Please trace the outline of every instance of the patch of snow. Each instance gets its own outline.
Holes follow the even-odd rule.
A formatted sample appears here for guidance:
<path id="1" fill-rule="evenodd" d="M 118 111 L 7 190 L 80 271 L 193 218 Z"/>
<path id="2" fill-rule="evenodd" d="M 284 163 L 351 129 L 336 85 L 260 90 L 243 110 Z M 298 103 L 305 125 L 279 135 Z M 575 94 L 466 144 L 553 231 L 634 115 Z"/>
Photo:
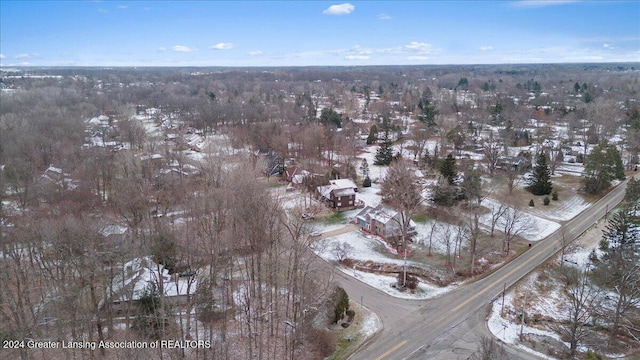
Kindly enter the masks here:
<path id="1" fill-rule="evenodd" d="M 583 197 L 577 194 L 572 194 L 566 199 L 559 198 L 561 199 L 558 201 L 552 201 L 549 206 L 535 207 L 527 209 L 527 212 L 538 216 L 555 220 L 564 221 L 569 221 L 591 205 L 589 202 L 585 201 Z"/>
<path id="2" fill-rule="evenodd" d="M 432 252 L 443 254 L 447 254 L 447 247 L 446 240 L 448 231 L 448 236 L 450 243 L 450 252 L 453 253 L 455 248 L 455 239 L 460 227 L 456 225 L 452 225 L 444 222 L 437 222 L 433 220 L 429 220 L 424 223 L 417 223 L 415 226 L 417 233 L 414 239 L 414 243 L 419 244 L 425 248 L 429 246 L 429 241 L 430 235 L 432 240 Z M 461 231 L 461 245 L 464 249 L 468 244 L 468 237 L 465 231 Z M 431 233 L 433 227 L 433 235 Z"/>
<path id="3" fill-rule="evenodd" d="M 522 217 L 522 221 L 527 224 L 525 229 L 521 232 L 520 236 L 530 241 L 539 241 L 545 238 L 561 227 L 561 225 L 555 222 L 541 218 L 525 212 Z M 479 217 L 479 222 L 486 227 L 491 227 L 491 213 L 485 213 Z M 490 207 L 497 207 L 501 205 L 498 202 L 492 199 L 486 198 L 488 199 L 483 200 L 483 205 Z M 496 230 L 500 231 L 504 226 L 505 222 L 501 217 L 496 224 Z"/>
<path id="4" fill-rule="evenodd" d="M 351 269 L 341 268 L 342 272 L 394 297 L 406 299 L 428 299 L 436 297 L 453 289 L 456 285 L 451 285 L 447 287 L 441 288 L 427 284 L 423 282 L 419 283 L 416 293 L 412 293 L 402 292 L 392 287 L 397 281 L 395 277 L 370 273 Z"/>
<path id="5" fill-rule="evenodd" d="M 382 327 L 381 321 L 375 313 L 370 312 L 366 315 L 362 321 L 360 333 L 364 338 L 366 338 L 374 334 L 379 331 Z"/>
<path id="6" fill-rule="evenodd" d="M 510 321 L 501 316 L 502 296 L 493 302 L 491 314 L 488 321 L 488 325 L 489 329 L 495 337 L 522 350 L 543 358 L 553 360 L 554 358 L 534 350 L 520 343 L 519 336 L 521 325 Z M 559 336 L 551 332 L 530 327 L 525 324 L 523 328 L 523 334 L 533 334 L 551 337 L 559 340 Z M 512 307 L 514 293 L 510 292 L 504 296 L 504 309 L 505 313 L 512 312 L 518 312 L 519 310 Z"/>

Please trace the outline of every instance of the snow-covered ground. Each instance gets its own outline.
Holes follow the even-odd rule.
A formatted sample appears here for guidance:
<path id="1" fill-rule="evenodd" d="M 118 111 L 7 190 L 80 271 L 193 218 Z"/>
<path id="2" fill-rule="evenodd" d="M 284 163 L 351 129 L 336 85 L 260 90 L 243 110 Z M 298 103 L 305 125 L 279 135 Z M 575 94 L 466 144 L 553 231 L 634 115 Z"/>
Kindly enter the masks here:
<path id="1" fill-rule="evenodd" d="M 458 226 L 432 220 L 429 220 L 424 223 L 417 223 L 416 226 L 417 235 L 415 236 L 414 243 L 419 244 L 423 247 L 427 248 L 429 245 L 429 240 L 431 236 L 432 253 L 447 254 L 447 238 L 449 241 L 450 251 L 452 254 L 455 250 L 456 236 L 459 230 L 462 230 L 460 234 L 461 247 L 465 248 L 468 244 L 468 237 L 465 231 Z"/>
<path id="2" fill-rule="evenodd" d="M 367 160 L 369 167 L 369 175 L 372 181 L 375 182 L 377 181 L 382 182 L 387 171 L 387 166 L 374 165 L 376 152 L 377 152 L 378 145 L 372 145 L 365 148 L 364 152 L 359 155 L 358 158 Z M 359 175 L 362 176 L 360 169 L 359 163 L 356 168 Z"/>
<path id="3" fill-rule="evenodd" d="M 355 231 L 334 237 L 316 241 L 311 244 L 311 247 L 314 252 L 327 261 L 333 261 L 337 260 L 336 251 L 336 245 L 346 246 L 346 257 L 360 261 L 365 261 L 369 260 L 377 263 L 388 264 L 403 265 L 404 261 L 401 256 L 393 254 L 386 243 L 385 243 L 376 236 L 366 235 L 359 231 Z M 442 288 L 428 284 L 424 282 L 420 282 L 415 293 L 400 292 L 391 286 L 397 282 L 396 276 L 375 274 L 357 270 L 340 267 L 342 272 L 394 297 L 410 299 L 422 299 L 433 298 L 454 288 L 457 285 L 453 285 Z M 420 266 L 421 264 L 408 260 L 407 265 Z"/>
<path id="4" fill-rule="evenodd" d="M 533 215 L 527 212 L 522 214 L 521 221 L 524 227 L 521 232 L 520 236 L 530 241 L 539 241 L 550 235 L 555 231 L 560 228 L 561 225 L 555 222 L 544 219 L 538 216 Z M 486 228 L 491 226 L 491 213 L 486 213 L 480 216 L 479 221 Z M 491 208 L 496 208 L 500 206 L 500 203 L 492 199 L 488 198 L 483 201 L 482 205 Z M 502 218 L 497 221 L 496 230 L 500 230 L 504 227 L 505 223 L 504 219 Z"/>
<path id="5" fill-rule="evenodd" d="M 427 299 L 436 297 L 453 289 L 457 286 L 456 285 L 452 285 L 442 288 L 434 286 L 421 282 L 418 284 L 418 288 L 415 293 L 400 292 L 391 286 L 397 282 L 396 277 L 376 274 L 350 269 L 340 268 L 342 272 L 355 278 L 369 285 L 394 297 L 406 299 Z M 365 305 L 366 307 L 366 299 L 364 299 Z"/>
<path id="6" fill-rule="evenodd" d="M 358 192 L 355 199 L 363 201 L 366 205 L 371 207 L 375 207 L 380 204 L 382 200 L 381 189 L 381 185 L 373 183 L 371 187 L 365 188 L 359 188 Z"/>
<path id="7" fill-rule="evenodd" d="M 378 237 L 373 235 L 365 235 L 360 230 L 348 233 L 329 238 L 319 240 L 312 243 L 311 247 L 317 255 L 328 261 L 337 261 L 335 249 L 337 245 L 345 245 L 347 249 L 346 253 L 346 257 L 360 261 L 365 261 L 370 260 L 377 263 L 381 263 L 402 265 L 404 261 L 401 256 L 395 255 L 387 251 L 387 244 Z M 419 266 L 421 264 L 409 261 L 409 265 Z"/>
<path id="8" fill-rule="evenodd" d="M 364 317 L 360 326 L 360 334 L 365 338 L 371 336 L 380 330 L 383 327 L 379 318 L 376 314 L 372 312 L 368 312 Z"/>
<path id="9" fill-rule="evenodd" d="M 545 359 L 555 359 L 545 354 L 536 351 L 522 344 L 519 339 L 521 325 L 510 321 L 501 316 L 502 300 L 502 296 L 498 300 L 494 301 L 491 313 L 488 322 L 489 329 L 495 337 L 522 350 L 536 355 Z M 551 332 L 530 327 L 525 324 L 522 330 L 522 334 L 533 334 L 547 336 L 559 340 L 559 336 Z M 514 309 L 512 306 L 514 295 L 511 291 L 504 296 L 504 313 L 514 312 L 517 313 L 522 309 Z"/>
<path id="10" fill-rule="evenodd" d="M 549 206 L 527 208 L 527 212 L 537 216 L 560 221 L 568 221 L 590 206 L 589 202 L 585 201 L 583 197 L 577 194 L 572 194 L 566 199 L 559 198 L 561 199 L 558 201 L 552 201 Z"/>

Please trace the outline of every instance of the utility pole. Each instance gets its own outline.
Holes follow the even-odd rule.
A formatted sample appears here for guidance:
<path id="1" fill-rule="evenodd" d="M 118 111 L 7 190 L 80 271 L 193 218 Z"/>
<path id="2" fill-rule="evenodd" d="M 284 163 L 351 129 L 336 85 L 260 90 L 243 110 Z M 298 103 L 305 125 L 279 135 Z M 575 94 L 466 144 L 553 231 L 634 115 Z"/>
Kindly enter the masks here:
<path id="1" fill-rule="evenodd" d="M 523 335 L 523 331 L 525 315 L 525 310 L 527 297 L 527 293 L 525 292 L 524 298 L 524 302 L 522 307 L 521 324 L 520 338 L 522 339 Z"/>
<path id="2" fill-rule="evenodd" d="M 560 267 L 563 268 L 564 259 L 565 251 L 565 230 L 563 227 L 562 234 L 562 241 L 561 258 L 561 262 Z"/>
<path id="3" fill-rule="evenodd" d="M 504 313 L 503 315 L 504 309 L 505 294 L 506 290 L 506 283 L 505 281 L 503 288 L 502 298 L 501 311 L 501 317 L 504 317 Z"/>
<path id="4" fill-rule="evenodd" d="M 407 270 L 407 258 L 406 245 L 405 241 L 404 230 L 403 231 L 402 237 L 403 249 L 403 257 L 404 261 L 403 266 L 403 288 L 407 287 L 406 286 Z"/>

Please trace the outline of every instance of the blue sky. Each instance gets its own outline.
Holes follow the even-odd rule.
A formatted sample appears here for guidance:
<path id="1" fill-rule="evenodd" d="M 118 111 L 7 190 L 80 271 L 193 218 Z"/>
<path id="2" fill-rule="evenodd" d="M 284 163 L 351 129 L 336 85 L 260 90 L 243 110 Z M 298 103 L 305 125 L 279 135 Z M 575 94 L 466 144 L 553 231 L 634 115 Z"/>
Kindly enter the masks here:
<path id="1" fill-rule="evenodd" d="M 371 65 L 607 62 L 640 62 L 640 1 L 589 1 L 561 0 L 493 1 L 170 1 L 56 1 L 0 0 L 0 65 L 5 66 L 30 65 L 39 66 L 246 66 Z"/>

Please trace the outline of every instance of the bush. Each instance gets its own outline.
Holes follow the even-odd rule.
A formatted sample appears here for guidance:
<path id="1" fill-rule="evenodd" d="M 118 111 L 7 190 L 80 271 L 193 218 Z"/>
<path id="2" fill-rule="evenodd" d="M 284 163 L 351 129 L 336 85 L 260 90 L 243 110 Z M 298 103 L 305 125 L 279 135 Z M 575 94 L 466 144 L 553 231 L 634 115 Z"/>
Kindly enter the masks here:
<path id="1" fill-rule="evenodd" d="M 405 287 L 409 289 L 414 290 L 417 288 L 419 282 L 417 277 L 407 274 L 406 276 L 406 280 Z M 397 278 L 397 283 L 398 288 L 401 288 L 404 280 L 404 272 L 399 272 Z"/>
<path id="2" fill-rule="evenodd" d="M 548 196 L 543 199 L 543 204 L 546 206 L 548 206 L 550 202 L 550 200 Z"/>
<path id="3" fill-rule="evenodd" d="M 368 176 L 364 179 L 362 187 L 363 186 L 364 187 L 371 187 L 371 180 Z"/>
<path id="4" fill-rule="evenodd" d="M 558 195 L 557 191 L 553 191 L 552 196 L 552 200 L 557 201 L 558 199 Z"/>
<path id="5" fill-rule="evenodd" d="M 531 199 L 528 204 L 530 207 L 534 207 L 535 205 L 534 201 L 535 200 Z"/>
<path id="6" fill-rule="evenodd" d="M 313 329 L 313 342 L 320 354 L 324 357 L 328 357 L 332 354 L 336 347 L 336 338 L 331 332 L 324 329 Z"/>

